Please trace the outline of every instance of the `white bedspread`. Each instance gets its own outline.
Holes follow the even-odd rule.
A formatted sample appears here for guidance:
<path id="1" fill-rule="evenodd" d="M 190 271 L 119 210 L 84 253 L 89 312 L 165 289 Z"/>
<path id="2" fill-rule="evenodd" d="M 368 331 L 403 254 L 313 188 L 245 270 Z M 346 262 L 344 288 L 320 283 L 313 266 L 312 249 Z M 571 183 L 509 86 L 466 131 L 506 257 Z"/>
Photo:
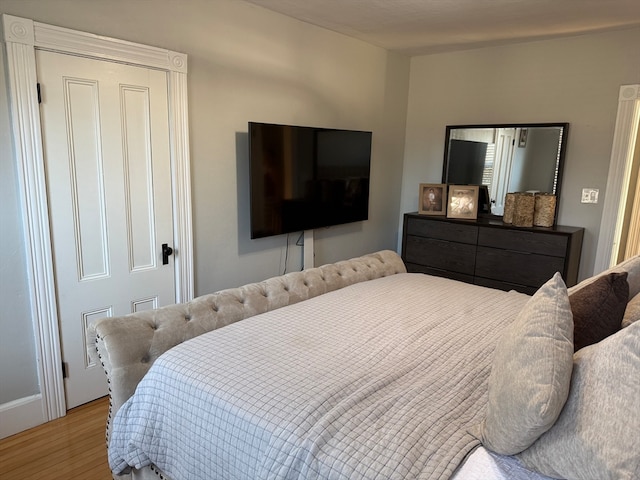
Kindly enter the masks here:
<path id="1" fill-rule="evenodd" d="M 479 442 L 465 431 L 480 420 L 486 401 L 486 385 L 495 343 L 503 327 L 512 321 L 529 297 L 515 292 L 503 292 L 419 274 L 399 274 L 351 286 L 204 334 L 173 348 L 158 359 L 138 387 L 135 395 L 116 413 L 109 451 L 109 463 L 116 472 L 153 463 L 174 480 L 246 479 L 447 479 Z"/>

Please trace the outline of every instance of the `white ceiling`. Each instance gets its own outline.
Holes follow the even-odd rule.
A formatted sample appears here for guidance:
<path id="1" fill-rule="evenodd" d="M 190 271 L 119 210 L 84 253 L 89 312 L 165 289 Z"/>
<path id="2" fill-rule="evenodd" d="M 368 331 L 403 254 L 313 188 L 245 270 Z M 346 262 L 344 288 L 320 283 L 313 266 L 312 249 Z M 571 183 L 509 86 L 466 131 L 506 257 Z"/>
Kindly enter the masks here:
<path id="1" fill-rule="evenodd" d="M 386 49 L 412 55 L 440 52 L 543 39 L 640 26 L 640 0 L 245 0 L 251 3 L 282 14 L 359 39 Z"/>

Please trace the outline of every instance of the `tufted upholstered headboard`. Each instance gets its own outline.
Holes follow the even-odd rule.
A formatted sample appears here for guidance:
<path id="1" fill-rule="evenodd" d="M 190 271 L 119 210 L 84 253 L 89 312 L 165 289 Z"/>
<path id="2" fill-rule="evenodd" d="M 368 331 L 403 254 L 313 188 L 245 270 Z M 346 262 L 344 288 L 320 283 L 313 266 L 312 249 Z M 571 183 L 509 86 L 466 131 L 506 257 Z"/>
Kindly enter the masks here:
<path id="1" fill-rule="evenodd" d="M 138 383 L 161 354 L 176 345 L 196 336 L 252 316 L 269 311 L 357 283 L 407 271 L 397 252 L 386 250 L 357 258 L 272 278 L 267 280 L 202 296 L 185 303 L 127 315 L 100 319 L 90 326 L 88 333 L 89 353 L 95 361 L 100 361 L 106 373 L 109 384 L 110 400 L 109 419 L 134 392 Z M 110 422 L 108 420 L 107 435 L 108 440 Z"/>

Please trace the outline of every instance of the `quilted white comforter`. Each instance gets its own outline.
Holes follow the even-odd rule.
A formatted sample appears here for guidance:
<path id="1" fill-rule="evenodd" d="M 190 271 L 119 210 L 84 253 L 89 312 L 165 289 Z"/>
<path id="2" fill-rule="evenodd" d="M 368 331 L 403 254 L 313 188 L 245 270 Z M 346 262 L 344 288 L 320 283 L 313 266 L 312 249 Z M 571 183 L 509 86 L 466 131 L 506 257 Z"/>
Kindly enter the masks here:
<path id="1" fill-rule="evenodd" d="M 108 460 L 115 473 L 153 463 L 174 480 L 235 479 L 447 479 L 479 442 L 466 432 L 481 419 L 486 400 L 487 383 L 494 347 L 504 326 L 510 323 L 530 297 L 514 292 L 503 292 L 419 274 L 399 274 L 358 284 L 235 323 L 180 344 L 159 358 L 139 385 L 135 395 L 116 413 Z"/>

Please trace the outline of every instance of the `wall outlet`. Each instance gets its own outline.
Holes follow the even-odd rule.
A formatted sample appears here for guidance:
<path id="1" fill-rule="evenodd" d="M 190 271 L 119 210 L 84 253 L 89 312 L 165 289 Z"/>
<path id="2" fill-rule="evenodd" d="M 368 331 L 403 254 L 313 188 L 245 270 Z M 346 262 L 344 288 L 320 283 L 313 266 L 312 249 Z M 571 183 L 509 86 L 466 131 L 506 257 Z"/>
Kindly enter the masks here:
<path id="1" fill-rule="evenodd" d="M 583 188 L 582 190 L 581 203 L 591 203 L 595 204 L 599 202 L 598 201 L 599 189 L 589 188 Z"/>

